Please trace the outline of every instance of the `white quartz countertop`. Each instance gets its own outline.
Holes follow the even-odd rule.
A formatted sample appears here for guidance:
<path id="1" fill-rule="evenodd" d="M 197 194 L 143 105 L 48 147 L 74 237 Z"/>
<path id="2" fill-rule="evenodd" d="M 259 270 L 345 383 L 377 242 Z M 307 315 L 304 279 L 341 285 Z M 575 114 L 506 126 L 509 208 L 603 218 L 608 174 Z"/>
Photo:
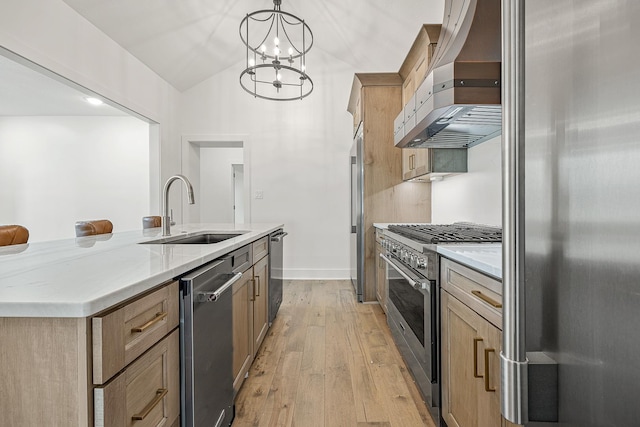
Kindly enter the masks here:
<path id="1" fill-rule="evenodd" d="M 502 280 L 502 245 L 498 243 L 481 243 L 475 244 L 470 243 L 466 244 L 447 244 L 437 245 L 437 251 L 440 255 L 484 273 L 498 279 Z"/>
<path id="2" fill-rule="evenodd" d="M 282 224 L 189 224 L 171 227 L 172 236 L 189 234 L 203 231 L 222 232 L 244 232 L 239 236 L 216 244 L 140 244 L 161 237 L 161 229 L 158 228 L 19 245 L 0 248 L 0 317 L 87 317 L 183 274 L 283 227 Z"/>

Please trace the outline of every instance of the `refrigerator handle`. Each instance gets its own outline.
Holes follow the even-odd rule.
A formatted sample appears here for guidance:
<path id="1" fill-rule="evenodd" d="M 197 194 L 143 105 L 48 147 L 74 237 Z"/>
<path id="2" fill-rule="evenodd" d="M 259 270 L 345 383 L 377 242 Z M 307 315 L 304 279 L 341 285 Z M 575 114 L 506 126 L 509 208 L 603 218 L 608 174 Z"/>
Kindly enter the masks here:
<path id="1" fill-rule="evenodd" d="M 504 417 L 515 424 L 525 424 L 528 420 L 528 363 L 525 344 L 524 263 L 524 124 L 524 0 L 502 0 L 502 153 L 503 223 L 503 339 L 501 355 L 501 410 Z"/>

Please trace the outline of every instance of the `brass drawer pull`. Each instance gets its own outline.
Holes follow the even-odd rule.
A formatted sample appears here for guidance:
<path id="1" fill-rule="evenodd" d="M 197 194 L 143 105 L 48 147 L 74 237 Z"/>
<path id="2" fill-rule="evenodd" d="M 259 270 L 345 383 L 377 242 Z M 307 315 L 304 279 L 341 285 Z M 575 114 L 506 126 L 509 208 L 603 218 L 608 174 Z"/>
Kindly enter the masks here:
<path id="1" fill-rule="evenodd" d="M 502 304 L 487 296 L 483 294 L 482 293 L 482 292 L 477 290 L 473 290 L 472 293 L 475 296 L 479 298 L 485 302 L 496 308 L 502 308 Z"/>
<path id="2" fill-rule="evenodd" d="M 143 332 L 150 327 L 166 318 L 168 314 L 167 312 L 160 312 L 155 314 L 157 315 L 152 319 L 143 325 L 138 327 L 131 328 L 131 332 Z"/>
<path id="3" fill-rule="evenodd" d="M 132 417 L 133 420 L 144 420 L 149 414 L 161 401 L 167 394 L 169 390 L 162 388 L 157 390 L 155 399 L 147 405 L 140 414 L 134 414 Z"/>
<path id="4" fill-rule="evenodd" d="M 250 301 L 254 301 L 256 300 L 255 296 L 256 292 L 255 287 L 255 278 L 253 278 L 252 280 L 251 278 L 252 286 L 252 291 Z"/>
<path id="5" fill-rule="evenodd" d="M 474 338 L 473 348 L 474 350 L 474 377 L 477 378 L 482 378 L 483 376 L 478 373 L 478 343 L 483 341 L 483 339 L 481 338 Z"/>
<path id="6" fill-rule="evenodd" d="M 484 350 L 484 357 L 485 373 L 484 382 L 485 387 L 485 391 L 490 392 L 494 392 L 497 390 L 494 388 L 490 387 L 490 375 L 489 373 L 490 371 L 489 354 L 495 352 L 495 350 L 491 348 Z"/>
<path id="7" fill-rule="evenodd" d="M 257 290 L 256 297 L 260 296 L 260 276 L 256 276 L 257 282 Z"/>

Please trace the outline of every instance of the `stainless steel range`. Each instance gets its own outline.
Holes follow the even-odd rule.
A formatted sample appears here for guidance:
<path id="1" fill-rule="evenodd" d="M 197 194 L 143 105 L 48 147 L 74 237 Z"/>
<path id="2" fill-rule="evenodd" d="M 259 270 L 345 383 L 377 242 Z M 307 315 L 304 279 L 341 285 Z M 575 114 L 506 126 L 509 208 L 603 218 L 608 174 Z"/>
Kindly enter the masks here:
<path id="1" fill-rule="evenodd" d="M 439 261 L 436 247 L 440 244 L 471 243 L 499 243 L 502 239 L 502 232 L 501 228 L 468 223 L 457 223 L 444 225 L 429 224 L 415 225 L 389 225 L 385 231 L 382 243 L 385 253 L 380 255 L 386 263 L 386 273 L 389 296 L 388 301 L 388 323 L 395 341 L 413 376 L 436 422 L 440 424 L 440 309 L 439 286 Z"/>

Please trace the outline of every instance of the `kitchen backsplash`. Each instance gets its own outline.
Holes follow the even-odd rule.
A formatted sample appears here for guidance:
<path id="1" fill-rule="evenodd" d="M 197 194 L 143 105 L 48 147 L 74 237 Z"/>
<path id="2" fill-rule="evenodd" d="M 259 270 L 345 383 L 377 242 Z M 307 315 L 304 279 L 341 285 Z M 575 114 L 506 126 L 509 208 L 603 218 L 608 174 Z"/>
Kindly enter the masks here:
<path id="1" fill-rule="evenodd" d="M 445 177 L 442 181 L 432 183 L 432 223 L 449 223 L 459 221 L 467 221 L 491 225 L 502 226 L 501 150 L 501 137 L 497 137 L 469 149 L 468 154 L 468 173 Z"/>

